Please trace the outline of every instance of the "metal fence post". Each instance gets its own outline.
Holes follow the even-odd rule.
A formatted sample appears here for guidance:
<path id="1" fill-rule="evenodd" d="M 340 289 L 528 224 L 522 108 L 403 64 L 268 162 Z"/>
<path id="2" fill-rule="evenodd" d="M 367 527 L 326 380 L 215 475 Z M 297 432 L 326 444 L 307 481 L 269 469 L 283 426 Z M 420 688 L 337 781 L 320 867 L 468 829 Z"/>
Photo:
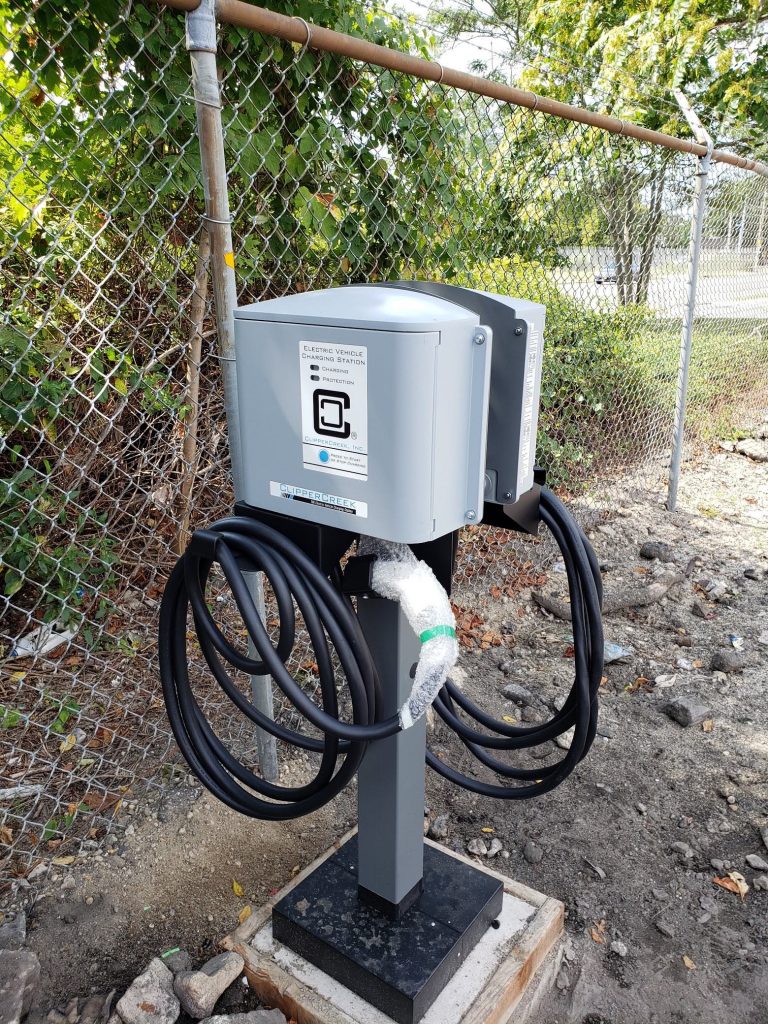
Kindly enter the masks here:
<path id="1" fill-rule="evenodd" d="M 675 97 L 697 140 L 707 146 L 706 154 L 698 158 L 691 217 L 686 304 L 683 314 L 671 461 L 668 489 L 667 507 L 668 511 L 675 511 L 684 443 L 685 417 L 698 277 L 706 196 L 706 189 L 713 145 L 713 141 L 696 116 L 684 94 L 679 90 L 675 90 Z"/>
<path id="2" fill-rule="evenodd" d="M 215 0 L 202 0 L 199 6 L 186 14 L 186 44 L 190 57 L 205 198 L 205 222 L 211 241 L 210 271 L 213 288 L 221 368 L 234 492 L 237 498 L 242 494 L 243 472 L 240 435 L 234 337 L 234 310 L 237 300 L 227 174 L 221 112 L 222 108 L 216 57 L 217 50 Z M 257 727 L 256 740 L 261 771 L 267 781 L 277 781 L 276 739 Z M 258 708 L 272 717 L 272 685 L 270 676 L 251 676 L 253 700 Z M 245 572 L 244 577 L 262 618 L 265 612 L 261 573 Z"/>
<path id="3" fill-rule="evenodd" d="M 766 206 L 766 191 L 764 188 L 761 200 L 759 219 L 755 247 L 755 253 L 753 269 L 756 271 L 759 269 L 762 257 L 763 239 L 764 233 Z"/>

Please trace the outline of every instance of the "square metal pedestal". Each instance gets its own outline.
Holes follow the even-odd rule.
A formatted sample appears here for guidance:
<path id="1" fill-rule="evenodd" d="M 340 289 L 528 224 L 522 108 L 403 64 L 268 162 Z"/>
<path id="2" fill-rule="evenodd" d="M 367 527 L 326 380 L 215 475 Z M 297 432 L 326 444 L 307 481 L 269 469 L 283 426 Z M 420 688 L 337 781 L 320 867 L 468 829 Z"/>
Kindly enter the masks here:
<path id="1" fill-rule="evenodd" d="M 416 1024 L 502 910 L 503 883 L 431 846 L 424 846 L 424 890 L 412 908 L 396 921 L 358 900 L 357 853 L 356 835 L 275 905 L 272 914 L 272 936 L 401 1024 Z"/>

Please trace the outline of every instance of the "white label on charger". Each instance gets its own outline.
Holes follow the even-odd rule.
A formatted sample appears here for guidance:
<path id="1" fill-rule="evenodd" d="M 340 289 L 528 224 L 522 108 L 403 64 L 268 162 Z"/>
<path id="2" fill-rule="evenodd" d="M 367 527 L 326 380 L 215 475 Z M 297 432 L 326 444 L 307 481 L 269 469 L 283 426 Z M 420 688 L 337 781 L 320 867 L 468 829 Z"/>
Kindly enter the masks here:
<path id="1" fill-rule="evenodd" d="M 353 515 L 367 519 L 368 507 L 366 502 L 335 495 L 319 490 L 270 481 L 270 494 L 274 497 L 280 497 L 296 502 L 310 504 Z"/>
<path id="2" fill-rule="evenodd" d="M 534 404 L 536 380 L 541 342 L 541 336 L 535 324 L 530 324 L 523 390 L 522 413 L 518 467 L 518 494 L 530 487 L 534 467 L 535 457 Z"/>
<path id="3" fill-rule="evenodd" d="M 302 419 L 302 460 L 305 468 L 327 473 L 367 480 L 368 465 L 367 348 L 363 346 L 328 344 L 302 340 L 299 345 Z"/>

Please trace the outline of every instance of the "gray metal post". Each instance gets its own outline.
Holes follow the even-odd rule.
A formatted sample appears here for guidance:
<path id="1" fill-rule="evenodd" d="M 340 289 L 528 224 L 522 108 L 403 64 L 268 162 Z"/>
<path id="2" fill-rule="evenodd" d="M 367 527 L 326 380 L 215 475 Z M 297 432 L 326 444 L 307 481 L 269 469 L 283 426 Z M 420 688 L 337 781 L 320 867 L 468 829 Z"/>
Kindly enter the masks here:
<path id="1" fill-rule="evenodd" d="M 747 204 L 745 199 L 743 204 L 737 243 L 737 253 L 741 254 L 743 246 L 743 242 L 745 230 L 746 220 Z"/>
<path id="2" fill-rule="evenodd" d="M 707 145 L 707 153 L 698 159 L 692 207 L 689 250 L 687 295 L 682 327 L 671 462 L 668 491 L 667 507 L 669 511 L 675 511 L 677 503 L 677 494 L 683 453 L 685 418 L 698 274 L 706 196 L 706 187 L 713 146 L 712 140 L 692 110 L 686 96 L 679 90 L 675 90 L 675 96 L 698 141 Z"/>
<path id="3" fill-rule="evenodd" d="M 205 222 L 211 241 L 210 271 L 213 288 L 220 361 L 227 423 L 233 485 L 236 498 L 242 494 L 243 474 L 239 419 L 234 336 L 234 310 L 237 300 L 228 188 L 216 54 L 217 50 L 215 0 L 201 0 L 200 6 L 186 14 L 186 44 L 190 55 L 205 198 Z M 277 779 L 277 755 L 275 738 L 260 729 L 255 729 L 262 773 L 270 782 Z M 251 680 L 254 704 L 271 715 L 272 689 L 270 676 L 253 676 Z M 261 574 L 248 572 L 244 577 L 262 615 L 264 604 Z"/>
<path id="4" fill-rule="evenodd" d="M 759 268 L 762 253 L 764 226 L 765 228 L 766 197 L 768 190 L 764 187 L 761 202 L 755 249 L 755 255 L 753 268 L 756 272 Z"/>
<path id="5" fill-rule="evenodd" d="M 423 717 L 411 727 L 389 738 L 369 744 L 358 773 L 358 883 L 361 898 L 393 917 L 400 917 L 421 894 L 423 870 L 423 834 L 425 771 L 426 722 Z M 376 597 L 358 601 L 358 617 L 378 670 L 383 698 L 382 715 L 386 717 L 396 714 L 412 688 L 412 671 L 419 656 L 420 644 L 397 603 Z"/>

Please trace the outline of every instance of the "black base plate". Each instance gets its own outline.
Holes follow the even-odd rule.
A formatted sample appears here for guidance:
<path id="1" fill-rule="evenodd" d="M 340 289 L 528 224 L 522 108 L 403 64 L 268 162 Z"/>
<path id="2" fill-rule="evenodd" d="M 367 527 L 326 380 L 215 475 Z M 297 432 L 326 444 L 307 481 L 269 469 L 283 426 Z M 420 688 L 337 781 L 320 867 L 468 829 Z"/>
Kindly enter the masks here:
<path id="1" fill-rule="evenodd" d="M 396 922 L 358 899 L 357 870 L 357 840 L 355 836 L 273 907 L 272 936 L 401 1024 L 415 1024 L 421 1018 L 494 920 L 500 915 L 503 897 L 502 882 L 430 846 L 424 846 L 424 890 L 414 906 Z"/>

